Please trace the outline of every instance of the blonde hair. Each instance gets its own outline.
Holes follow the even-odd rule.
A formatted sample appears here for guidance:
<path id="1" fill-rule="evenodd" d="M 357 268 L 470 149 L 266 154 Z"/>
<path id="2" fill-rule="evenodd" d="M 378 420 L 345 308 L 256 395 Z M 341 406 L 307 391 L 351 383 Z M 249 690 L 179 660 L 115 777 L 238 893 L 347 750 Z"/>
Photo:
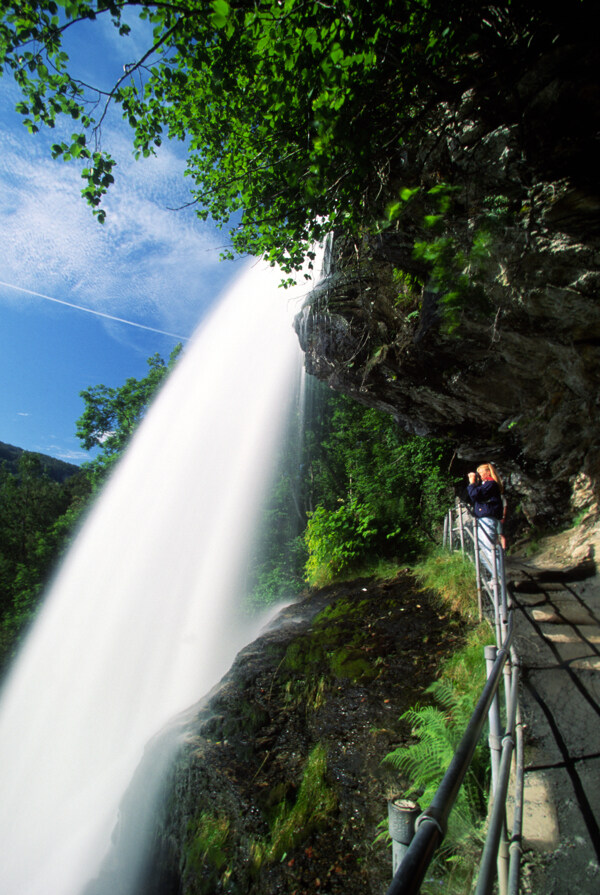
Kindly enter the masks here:
<path id="1" fill-rule="evenodd" d="M 480 465 L 477 469 L 477 473 L 481 476 L 490 476 L 498 485 L 502 494 L 504 490 L 504 486 L 502 480 L 499 475 L 494 466 L 490 463 L 485 463 Z"/>

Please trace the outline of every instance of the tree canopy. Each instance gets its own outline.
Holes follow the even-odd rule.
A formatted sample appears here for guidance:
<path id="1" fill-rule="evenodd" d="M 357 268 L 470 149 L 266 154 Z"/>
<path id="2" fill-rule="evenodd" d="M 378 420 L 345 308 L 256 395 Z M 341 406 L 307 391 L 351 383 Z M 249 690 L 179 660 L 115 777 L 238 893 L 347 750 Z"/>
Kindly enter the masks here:
<path id="1" fill-rule="evenodd" d="M 526 55 L 542 53 L 588 1 L 579 0 L 553 10 L 540 1 L 487 3 L 473 0 L 221 0 L 7 0 L 0 14 L 0 62 L 15 78 L 24 97 L 17 107 L 31 131 L 54 126 L 59 116 L 71 117 L 76 129 L 70 142 L 54 143 L 55 157 L 83 159 L 84 196 L 103 221 L 102 197 L 114 179 L 115 161 L 99 139 L 109 105 L 118 105 L 132 129 L 134 153 L 145 156 L 155 152 L 165 137 L 186 140 L 192 199 L 200 217 L 231 225 L 232 251 L 263 255 L 289 272 L 299 268 L 314 241 L 335 228 L 355 233 L 371 226 L 385 212 L 390 174 L 401 165 L 404 143 L 433 109 L 473 88 L 493 105 L 499 95 L 493 86 L 501 64 L 506 82 L 517 75 Z M 150 24 L 148 46 L 108 91 L 95 90 L 72 75 L 63 38 L 85 22 L 109 19 L 125 38 L 133 15 Z"/>
<path id="2" fill-rule="evenodd" d="M 26 452 L 17 453 L 18 459 L 11 463 L 11 450 L 2 451 L 8 459 L 0 459 L 0 674 L 37 610 L 44 587 L 59 558 L 68 546 L 92 497 L 124 450 L 133 432 L 143 417 L 151 400 L 175 363 L 182 346 L 177 345 L 167 363 L 157 354 L 147 359 L 149 373 L 141 379 L 130 377 L 119 387 L 93 386 L 80 393 L 85 403 L 84 412 L 77 422 L 77 435 L 86 449 L 97 448 L 97 457 L 78 471 L 66 478 L 64 469 L 57 469 L 53 458 Z M 55 481 L 48 475 L 48 468 L 56 473 Z"/>
<path id="3" fill-rule="evenodd" d="M 96 458 L 88 464 L 94 484 L 100 484 L 122 453 L 146 411 L 151 400 L 175 363 L 183 347 L 179 343 L 171 353 L 168 363 L 157 353 L 146 360 L 150 371 L 142 380 L 131 376 L 120 387 L 111 387 L 100 384 L 79 392 L 85 403 L 84 413 L 76 422 L 76 433 L 85 450 L 99 449 Z"/>
<path id="4" fill-rule="evenodd" d="M 28 452 L 20 453 L 13 472 L 6 461 L 0 462 L 0 674 L 11 656 L 25 629 L 35 615 L 44 584 L 66 546 L 89 497 L 89 483 L 85 474 L 78 472 L 63 481 L 51 480 L 45 467 L 50 458 Z"/>

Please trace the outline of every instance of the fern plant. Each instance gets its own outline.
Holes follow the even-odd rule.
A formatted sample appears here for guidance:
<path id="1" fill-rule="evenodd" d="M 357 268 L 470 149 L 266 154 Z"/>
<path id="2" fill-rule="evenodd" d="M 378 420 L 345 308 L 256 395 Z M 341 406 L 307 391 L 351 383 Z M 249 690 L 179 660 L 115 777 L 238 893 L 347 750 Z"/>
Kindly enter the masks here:
<path id="1" fill-rule="evenodd" d="M 416 742 L 393 751 L 384 759 L 395 765 L 401 773 L 412 782 L 407 797 L 418 797 L 423 806 L 429 805 L 453 757 L 465 725 L 461 726 L 459 719 L 463 713 L 459 711 L 455 717 L 435 706 L 418 706 L 409 710 L 401 717 L 411 725 L 412 734 L 416 737 Z M 458 845 L 468 837 L 479 822 L 482 802 L 482 788 L 474 769 L 470 769 L 449 819 L 448 829 L 441 852 L 446 855 L 455 851 Z"/>
<path id="2" fill-rule="evenodd" d="M 489 627 L 484 623 L 472 631 L 465 646 L 445 666 L 440 677 L 426 690 L 434 699 L 437 705 L 415 706 L 400 717 L 410 725 L 413 741 L 389 753 L 383 760 L 394 765 L 409 782 L 407 797 L 417 797 L 424 808 L 429 805 L 451 761 L 472 714 L 485 681 L 485 672 L 482 645 L 489 640 Z M 438 865 L 443 864 L 446 872 L 449 862 L 463 883 L 470 862 L 462 861 L 463 867 L 457 853 L 465 854 L 480 837 L 480 830 L 485 813 L 489 778 L 489 753 L 483 737 L 478 745 L 449 819 L 447 833 L 436 859 Z"/>

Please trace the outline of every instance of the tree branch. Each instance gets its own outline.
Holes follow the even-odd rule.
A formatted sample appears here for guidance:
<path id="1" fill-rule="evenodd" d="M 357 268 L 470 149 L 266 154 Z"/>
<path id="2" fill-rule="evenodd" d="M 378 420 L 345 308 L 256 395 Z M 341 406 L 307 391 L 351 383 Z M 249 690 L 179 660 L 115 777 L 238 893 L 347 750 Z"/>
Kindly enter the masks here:
<path id="1" fill-rule="evenodd" d="M 121 84 L 136 71 L 142 67 L 147 59 L 163 45 L 178 28 L 182 20 L 180 17 L 161 37 L 139 60 L 128 67 L 126 72 L 119 78 L 108 95 L 108 99 L 99 120 L 93 129 L 94 135 L 98 132 L 107 113 L 111 100 L 113 99 Z"/>

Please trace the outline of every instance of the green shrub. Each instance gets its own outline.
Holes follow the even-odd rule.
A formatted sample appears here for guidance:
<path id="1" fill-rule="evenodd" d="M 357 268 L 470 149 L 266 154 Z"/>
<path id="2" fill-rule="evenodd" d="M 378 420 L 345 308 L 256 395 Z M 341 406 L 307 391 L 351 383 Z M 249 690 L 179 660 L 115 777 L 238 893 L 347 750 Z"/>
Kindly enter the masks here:
<path id="1" fill-rule="evenodd" d="M 283 562 L 279 563 L 274 562 L 270 567 L 266 564 L 258 568 L 255 574 L 255 582 L 248 596 L 247 605 L 249 610 L 261 610 L 280 600 L 289 599 L 297 596 L 305 585 L 303 579 L 294 573 L 294 569 L 290 568 L 290 564 Z"/>
<path id="2" fill-rule="evenodd" d="M 375 516 L 368 506 L 352 498 L 331 512 L 320 506 L 310 514 L 305 534 L 305 539 L 309 554 L 305 569 L 306 580 L 313 585 L 322 585 L 331 581 L 336 575 L 357 565 L 367 553 L 377 530 L 374 526 Z"/>

